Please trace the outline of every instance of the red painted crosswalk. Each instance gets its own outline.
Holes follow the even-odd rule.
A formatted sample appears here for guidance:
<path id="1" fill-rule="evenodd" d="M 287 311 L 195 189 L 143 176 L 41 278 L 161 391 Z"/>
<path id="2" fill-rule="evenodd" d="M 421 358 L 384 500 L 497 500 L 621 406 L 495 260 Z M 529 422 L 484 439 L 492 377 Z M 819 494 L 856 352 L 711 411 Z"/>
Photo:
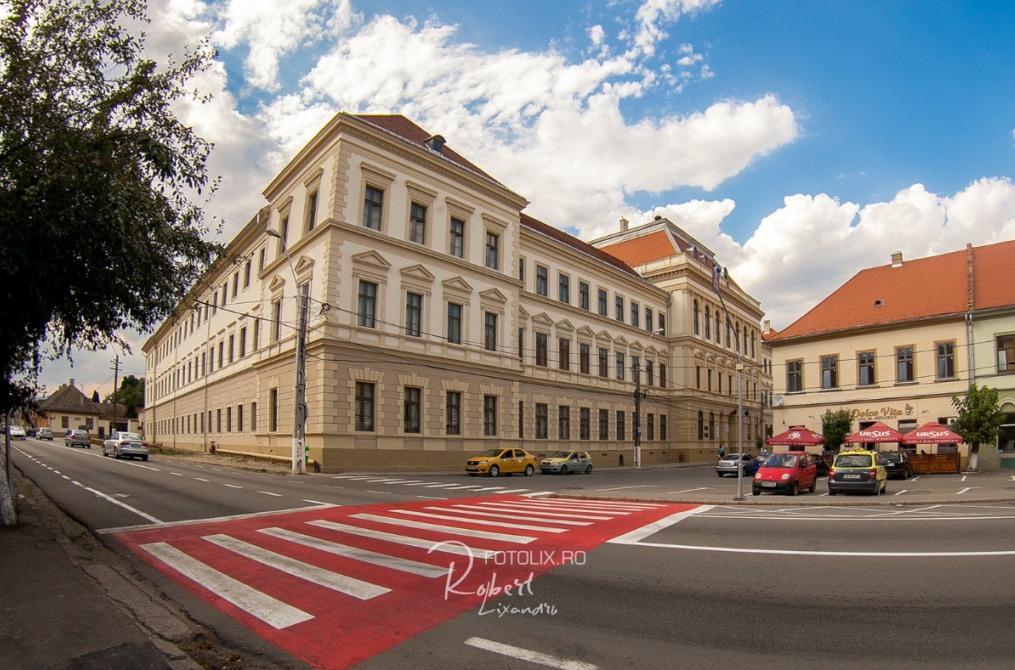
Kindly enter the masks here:
<path id="1" fill-rule="evenodd" d="M 285 651 L 320 669 L 346 669 L 464 612 L 478 608 L 479 614 L 494 612 L 493 601 L 515 597 L 520 608 L 540 605 L 537 577 L 559 565 L 583 562 L 585 553 L 604 542 L 693 506 L 502 496 L 349 507 L 332 507 L 197 524 L 165 525 L 116 533 L 116 537 L 157 569 Z"/>

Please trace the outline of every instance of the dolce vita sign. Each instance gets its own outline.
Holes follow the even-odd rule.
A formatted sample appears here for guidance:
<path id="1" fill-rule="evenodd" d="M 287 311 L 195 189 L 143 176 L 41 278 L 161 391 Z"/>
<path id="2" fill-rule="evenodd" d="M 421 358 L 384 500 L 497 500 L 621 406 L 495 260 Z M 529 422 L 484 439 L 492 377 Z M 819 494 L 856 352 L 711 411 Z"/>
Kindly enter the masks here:
<path id="1" fill-rule="evenodd" d="M 913 415 L 915 409 L 908 403 L 902 408 L 891 406 L 887 406 L 875 409 L 852 409 L 850 412 L 850 419 L 858 421 L 881 421 L 906 417 Z"/>

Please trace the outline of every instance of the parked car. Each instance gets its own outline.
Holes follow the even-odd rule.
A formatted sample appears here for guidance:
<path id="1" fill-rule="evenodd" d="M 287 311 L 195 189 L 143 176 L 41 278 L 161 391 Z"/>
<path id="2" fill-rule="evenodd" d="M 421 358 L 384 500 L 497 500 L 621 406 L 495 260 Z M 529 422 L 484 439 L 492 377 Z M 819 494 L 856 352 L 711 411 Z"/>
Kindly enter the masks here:
<path id="1" fill-rule="evenodd" d="M 36 437 L 37 433 L 37 429 L 33 426 L 29 425 L 25 430 L 28 437 Z"/>
<path id="2" fill-rule="evenodd" d="M 471 457 L 467 460 L 466 471 L 471 476 L 476 476 L 480 474 L 487 474 L 492 477 L 497 477 L 502 473 L 509 476 L 515 473 L 523 473 L 527 476 L 532 476 L 537 466 L 536 458 L 524 449 L 498 448 L 488 450 L 476 456 Z"/>
<path id="3" fill-rule="evenodd" d="M 817 477 L 824 477 L 828 476 L 830 470 L 830 466 L 823 455 L 812 455 L 817 469 Z"/>
<path id="4" fill-rule="evenodd" d="M 114 431 L 103 443 L 103 456 L 112 456 L 118 459 L 125 457 L 133 458 L 138 457 L 144 461 L 148 461 L 149 453 L 146 445 L 137 433 Z"/>
<path id="5" fill-rule="evenodd" d="M 576 451 L 558 451 L 551 455 L 540 463 L 540 471 L 543 473 L 553 473 L 566 474 L 576 472 L 582 472 L 586 474 L 591 474 L 593 467 L 591 457 L 588 452 Z"/>
<path id="6" fill-rule="evenodd" d="M 37 432 L 36 438 L 40 440 L 46 440 L 53 441 L 54 437 L 51 428 L 47 427 L 39 428 Z"/>
<path id="7" fill-rule="evenodd" d="M 840 492 L 855 491 L 862 491 L 874 495 L 885 492 L 887 475 L 885 468 L 880 462 L 878 453 L 858 449 L 839 453 L 835 458 L 828 479 L 828 495 L 835 495 Z"/>
<path id="8" fill-rule="evenodd" d="M 9 434 L 11 439 L 26 439 L 26 433 L 25 429 L 20 426 L 13 425 L 9 429 Z"/>
<path id="9" fill-rule="evenodd" d="M 886 471 L 888 477 L 897 477 L 901 479 L 909 479 L 913 474 L 913 464 L 908 454 L 903 451 L 898 451 L 894 452 L 880 452 L 880 460 Z"/>
<path id="10" fill-rule="evenodd" d="M 717 461 L 716 470 L 718 476 L 722 477 L 727 474 L 737 475 L 738 467 L 742 467 L 745 477 L 752 475 L 757 470 L 757 464 L 754 457 L 749 454 L 732 453 L 725 456 Z"/>
<path id="11" fill-rule="evenodd" d="M 65 445 L 71 447 L 84 447 L 90 449 L 91 445 L 88 432 L 82 429 L 75 429 L 67 432 L 65 439 Z"/>
<path id="12" fill-rule="evenodd" d="M 763 491 L 784 492 L 795 497 L 803 488 L 813 493 L 816 489 L 817 477 L 816 456 L 798 450 L 790 452 L 776 452 L 769 457 L 755 475 L 752 484 L 752 495 L 760 495 Z"/>

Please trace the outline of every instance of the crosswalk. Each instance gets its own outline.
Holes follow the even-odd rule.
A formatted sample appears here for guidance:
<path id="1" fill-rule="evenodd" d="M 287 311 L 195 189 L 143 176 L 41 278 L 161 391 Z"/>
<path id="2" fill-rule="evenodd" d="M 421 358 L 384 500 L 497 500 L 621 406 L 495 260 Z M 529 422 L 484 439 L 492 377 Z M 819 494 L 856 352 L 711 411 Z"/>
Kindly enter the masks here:
<path id="1" fill-rule="evenodd" d="M 334 475 L 332 479 L 375 484 L 380 484 L 384 486 L 402 486 L 410 488 L 419 487 L 423 489 L 431 489 L 453 491 L 487 492 L 492 495 L 521 495 L 531 497 L 550 495 L 555 491 L 538 491 L 528 488 L 512 488 L 508 486 L 491 486 L 479 484 L 468 485 L 451 482 L 429 481 L 410 479 L 400 479 L 374 476 L 358 475 Z"/>
<path id="2" fill-rule="evenodd" d="M 114 533 L 119 540 L 164 574 L 265 638 L 316 667 L 342 670 L 466 611 L 485 605 L 493 583 L 532 579 L 611 539 L 688 507 L 664 504 L 558 499 L 497 495 L 441 501 L 425 501 L 351 507 L 329 507 L 201 524 L 166 525 Z"/>

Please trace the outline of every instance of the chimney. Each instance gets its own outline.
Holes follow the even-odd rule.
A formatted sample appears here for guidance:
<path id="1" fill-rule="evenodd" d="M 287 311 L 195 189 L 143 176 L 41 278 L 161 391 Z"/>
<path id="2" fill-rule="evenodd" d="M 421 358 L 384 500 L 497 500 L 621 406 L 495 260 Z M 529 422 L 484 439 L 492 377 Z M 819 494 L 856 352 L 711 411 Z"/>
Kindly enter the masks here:
<path id="1" fill-rule="evenodd" d="M 891 254 L 892 267 L 895 268 L 903 266 L 903 255 L 901 251 L 898 251 Z"/>
<path id="2" fill-rule="evenodd" d="M 446 139 L 439 135 L 434 135 L 424 140 L 424 145 L 431 151 L 440 155 L 442 152 L 443 147 L 446 143 Z"/>
<path id="3" fill-rule="evenodd" d="M 620 231 L 625 232 L 629 229 L 629 222 L 625 217 L 621 217 L 619 221 L 620 225 Z"/>
<path id="4" fill-rule="evenodd" d="M 74 386 L 75 384 L 75 379 L 70 377 L 68 386 Z"/>
<path id="5" fill-rule="evenodd" d="M 771 321 L 767 319 L 763 321 L 763 333 L 767 333 L 771 332 Z"/>

